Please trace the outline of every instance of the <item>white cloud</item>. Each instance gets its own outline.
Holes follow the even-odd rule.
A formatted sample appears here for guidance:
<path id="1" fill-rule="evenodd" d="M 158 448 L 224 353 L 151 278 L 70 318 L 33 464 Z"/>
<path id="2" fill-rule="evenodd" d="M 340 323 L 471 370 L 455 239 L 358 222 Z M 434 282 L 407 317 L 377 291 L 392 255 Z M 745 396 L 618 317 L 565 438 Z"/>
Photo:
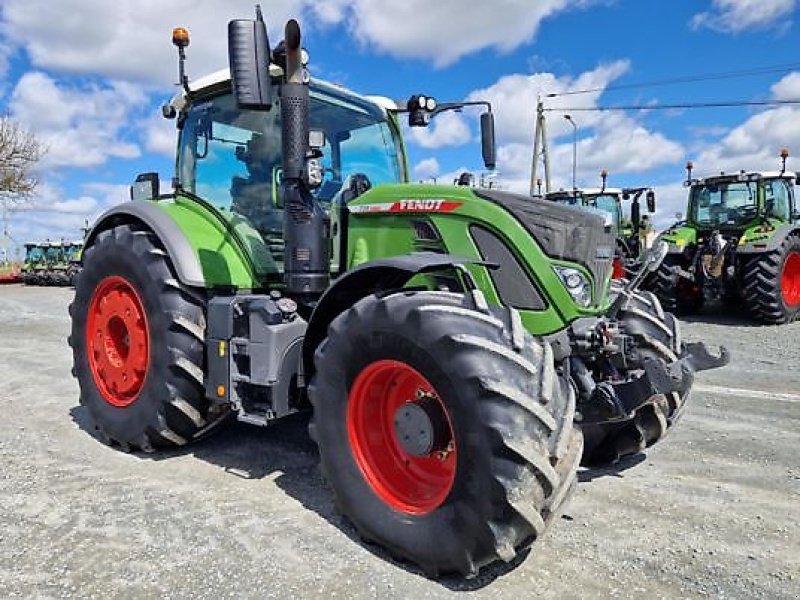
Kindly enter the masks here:
<path id="1" fill-rule="evenodd" d="M 233 18 L 252 18 L 253 0 L 173 0 L 169 3 L 158 0 L 75 0 L 55 2 L 48 0 L 3 0 L 0 28 L 11 43 L 25 48 L 34 66 L 53 71 L 96 75 L 167 86 L 176 80 L 176 56 L 169 37 L 173 26 L 186 26 L 192 35 L 188 65 L 189 73 L 197 75 L 221 68 L 227 65 L 226 38 L 227 22 Z M 447 65 L 474 51 L 490 48 L 505 52 L 532 40 L 543 20 L 560 12 L 602 2 L 598 0 L 496 0 L 492 2 L 455 0 L 386 2 L 382 0 L 272 0 L 263 7 L 272 43 L 276 44 L 283 37 L 282 28 L 288 17 L 307 18 L 312 31 L 316 24 L 340 26 L 367 47 L 399 57 L 425 59 L 439 66 Z"/>
<path id="2" fill-rule="evenodd" d="M 103 0 L 77 0 L 53 2 L 49 0 L 3 0 L 2 25 L 7 38 L 13 43 L 26 49 L 33 65 L 53 71 L 106 76 L 110 78 L 168 85 L 177 80 L 177 54 L 170 42 L 171 29 L 178 25 L 187 27 L 193 37 L 188 53 L 188 69 L 190 74 L 201 75 L 227 66 L 226 22 L 234 18 L 252 18 L 254 3 L 250 0 L 227 0 L 224 4 L 214 0 L 121 0 L 113 3 Z M 270 0 L 265 11 L 273 44 L 282 38 L 283 22 L 292 15 L 296 3 L 289 0 Z"/>
<path id="3" fill-rule="evenodd" d="M 800 72 L 794 72 L 787 75 L 771 87 L 772 95 L 778 100 L 800 100 Z"/>
<path id="4" fill-rule="evenodd" d="M 411 140 L 426 149 L 433 149 L 448 146 L 460 146 L 471 140 L 470 128 L 460 114 L 453 112 L 445 112 L 436 116 L 428 127 L 422 128 L 406 128 L 406 132 L 410 135 Z"/>
<path id="5" fill-rule="evenodd" d="M 506 52 L 532 40 L 543 20 L 560 12 L 590 4 L 587 0 L 502 0 L 465 2 L 461 0 L 407 0 L 400 2 L 387 2 L 380 0 L 330 0 L 312 4 L 312 9 L 321 20 L 330 23 L 347 22 L 352 34 L 366 45 L 399 57 L 431 60 L 438 67 L 446 66 L 475 51 L 488 48 Z"/>
<path id="6" fill-rule="evenodd" d="M 537 97 L 552 93 L 561 94 L 584 89 L 597 90 L 586 94 L 545 98 L 545 107 L 555 110 L 546 113 L 553 184 L 554 188 L 571 186 L 573 126 L 563 118 L 564 112 L 557 109 L 595 108 L 605 87 L 629 70 L 629 61 L 615 61 L 573 77 L 557 77 L 550 73 L 504 75 L 492 86 L 469 93 L 468 100 L 488 100 L 493 104 L 498 145 L 498 163 L 502 185 L 515 191 L 529 192 L 530 175 Z M 589 112 L 573 111 L 573 119 L 579 127 L 578 160 L 578 185 L 594 185 L 598 183 L 600 168 L 610 168 L 615 174 L 640 173 L 682 159 L 683 151 L 681 145 L 660 133 L 649 130 L 632 115 L 616 112 Z"/>
<path id="7" fill-rule="evenodd" d="M 537 97 L 552 93 L 561 94 L 578 90 L 595 89 L 599 91 L 584 94 L 545 99 L 545 106 L 551 110 L 567 107 L 590 108 L 596 106 L 603 89 L 629 70 L 630 62 L 622 60 L 603 65 L 574 77 L 557 77 L 551 73 L 537 73 L 529 75 L 517 74 L 505 75 L 489 87 L 475 90 L 468 95 L 468 100 L 487 100 L 492 103 L 495 114 L 496 133 L 501 143 L 532 143 L 534 132 Z M 562 118 L 563 113 L 551 112 L 548 116 L 548 134 L 553 139 L 572 132 L 571 125 Z M 602 118 L 598 113 L 582 113 L 578 118 L 582 127 L 592 126 Z"/>
<path id="8" fill-rule="evenodd" d="M 797 5 L 797 0 L 712 0 L 712 6 L 711 10 L 695 14 L 691 21 L 691 25 L 694 29 L 707 28 L 720 32 L 737 33 L 750 30 L 761 30 L 781 25 L 782 20 L 786 24 L 785 17 L 789 16 Z"/>
<path id="9" fill-rule="evenodd" d="M 749 118 L 716 143 L 700 151 L 694 161 L 698 175 L 713 173 L 720 171 L 757 170 L 775 170 L 781 165 L 778 156 L 781 148 L 795 149 L 795 153 L 800 152 L 800 108 L 786 106 L 764 111 Z M 794 170 L 799 170 L 800 160 L 790 158 L 796 165 Z"/>
<path id="10" fill-rule="evenodd" d="M 438 175 L 440 171 L 440 164 L 436 158 L 428 158 L 422 160 L 414 166 L 414 176 L 419 180 L 424 180 L 429 179 Z"/>
<path id="11" fill-rule="evenodd" d="M 60 188 L 48 183 L 40 184 L 32 200 L 11 213 L 9 228 L 14 240 L 19 244 L 32 241 L 67 239 L 82 239 L 82 228 L 94 222 L 100 214 L 112 206 L 128 200 L 129 189 L 128 185 L 111 184 L 103 182 L 93 182 L 82 185 L 81 194 L 75 197 L 67 197 Z"/>
<path id="12" fill-rule="evenodd" d="M 136 143 L 122 139 L 132 111 L 139 109 L 147 104 L 148 98 L 141 88 L 130 83 L 115 82 L 102 86 L 95 84 L 79 86 L 61 84 L 46 74 L 34 71 L 26 73 L 21 77 L 11 95 L 10 108 L 11 115 L 38 136 L 47 150 L 42 162 L 45 167 L 90 167 L 103 164 L 110 158 L 136 158 L 142 153 Z"/>
<path id="13" fill-rule="evenodd" d="M 141 123 L 144 132 L 145 146 L 147 151 L 162 155 L 171 158 L 175 156 L 177 140 L 177 136 L 176 121 L 165 119 L 162 115 L 160 109 L 154 112 L 148 118 Z"/>

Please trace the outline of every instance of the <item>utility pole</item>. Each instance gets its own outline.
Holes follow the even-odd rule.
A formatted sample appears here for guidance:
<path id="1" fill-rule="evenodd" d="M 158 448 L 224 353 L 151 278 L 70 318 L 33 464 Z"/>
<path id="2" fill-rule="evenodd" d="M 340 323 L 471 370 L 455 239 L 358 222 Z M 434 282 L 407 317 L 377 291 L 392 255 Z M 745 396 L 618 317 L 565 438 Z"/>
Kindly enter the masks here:
<path id="1" fill-rule="evenodd" d="M 544 106 L 540 95 L 537 100 L 534 147 L 532 159 L 530 187 L 530 196 L 537 195 L 538 165 L 540 155 L 544 166 L 545 192 L 551 191 L 551 186 L 549 156 L 547 140 Z M 539 194 L 541 191 L 541 183 L 538 187 Z"/>
<path id="2" fill-rule="evenodd" d="M 577 136 L 578 128 L 576 123 L 570 114 L 565 114 L 564 117 L 572 126 L 574 130 L 573 133 L 573 149 L 572 172 L 572 177 L 573 191 L 577 191 L 577 186 L 576 184 L 577 180 L 576 176 L 577 170 Z"/>

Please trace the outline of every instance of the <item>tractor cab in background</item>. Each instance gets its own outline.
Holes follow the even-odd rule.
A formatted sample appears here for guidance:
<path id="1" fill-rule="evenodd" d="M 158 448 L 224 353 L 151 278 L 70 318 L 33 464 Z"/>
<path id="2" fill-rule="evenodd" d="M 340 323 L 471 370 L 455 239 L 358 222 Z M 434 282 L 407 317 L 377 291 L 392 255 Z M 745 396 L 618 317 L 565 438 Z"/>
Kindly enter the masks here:
<path id="1" fill-rule="evenodd" d="M 608 171 L 601 171 L 602 184 L 601 188 L 589 188 L 570 190 L 560 190 L 546 193 L 543 198 L 561 204 L 599 212 L 606 215 L 608 224 L 613 225 L 617 238 L 617 248 L 613 274 L 614 279 L 624 278 L 638 270 L 639 258 L 644 250 L 649 247 L 647 236 L 649 227 L 647 215 L 642 215 L 640 198 L 645 195 L 647 212 L 653 214 L 656 208 L 654 189 L 647 187 L 615 188 L 606 186 Z M 622 202 L 631 202 L 627 216 Z"/>

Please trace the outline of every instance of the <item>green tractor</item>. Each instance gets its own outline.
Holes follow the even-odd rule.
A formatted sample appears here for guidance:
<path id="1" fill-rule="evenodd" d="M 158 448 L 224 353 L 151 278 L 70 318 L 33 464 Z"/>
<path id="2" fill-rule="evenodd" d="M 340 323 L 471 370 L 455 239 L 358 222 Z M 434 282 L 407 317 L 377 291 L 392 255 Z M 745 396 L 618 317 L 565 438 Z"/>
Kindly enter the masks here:
<path id="1" fill-rule="evenodd" d="M 800 175 L 786 171 L 787 150 L 782 150 L 782 171 L 726 174 L 700 179 L 692 179 L 693 163 L 687 163 L 689 198 L 686 220 L 676 223 L 658 238 L 669 244 L 669 252 L 660 269 L 650 278 L 648 288 L 659 297 L 664 308 L 689 314 L 699 311 L 708 299 L 722 299 L 726 303 L 742 303 L 754 318 L 765 324 L 782 324 L 795 320 L 800 312 L 800 212 L 796 204 L 794 187 Z"/>
<path id="2" fill-rule="evenodd" d="M 64 247 L 62 242 L 47 241 L 44 245 L 45 262 L 40 277 L 39 285 L 52 286 L 61 285 L 62 278 L 67 265 L 64 252 Z"/>
<path id="3" fill-rule="evenodd" d="M 639 270 L 641 254 L 644 249 L 643 239 L 646 232 L 646 216 L 642 215 L 640 200 L 644 194 L 648 213 L 654 213 L 656 208 L 654 189 L 648 187 L 612 188 L 606 186 L 608 171 L 601 171 L 602 187 L 570 190 L 560 190 L 546 193 L 543 198 L 568 206 L 574 206 L 607 214 L 617 234 L 616 253 L 613 265 L 613 279 L 625 279 Z M 629 218 L 625 216 L 623 201 L 631 203 Z"/>
<path id="4" fill-rule="evenodd" d="M 63 275 L 63 281 L 62 285 L 69 286 L 74 286 L 76 279 L 81 267 L 83 245 L 83 241 L 74 241 L 72 242 L 64 242 L 64 255 L 66 263 Z"/>
<path id="5" fill-rule="evenodd" d="M 682 413 L 696 371 L 726 364 L 727 352 L 712 357 L 702 344 L 682 343 L 678 323 L 651 294 L 636 292 L 637 278 L 611 300 L 609 286 L 615 240 L 600 216 L 510 193 L 467 187 L 410 184 L 399 119 L 406 114 L 411 126 L 425 126 L 443 105 L 419 94 L 404 104 L 363 96 L 310 78 L 297 22 L 288 21 L 284 41 L 271 49 L 259 9 L 256 20 L 234 20 L 228 26 L 230 70 L 190 84 L 183 73 L 187 31 L 175 29 L 183 91 L 163 109 L 165 117 L 177 118 L 179 137 L 174 193 L 160 196 L 157 174 L 138 175 L 130 201 L 103 214 L 88 233 L 72 305 L 70 339 L 81 400 L 102 439 L 125 450 L 149 451 L 188 444 L 208 434 L 229 417 L 260 426 L 300 411 L 312 411 L 310 430 L 338 507 L 363 537 L 420 566 L 430 576 L 453 571 L 469 576 L 496 560 L 512 561 L 553 523 L 573 491 L 579 463 L 608 464 L 657 442 Z M 484 160 L 490 168 L 494 162 L 493 119 L 488 111 L 481 117 Z M 646 256 L 647 269 L 655 269 L 662 257 L 655 252 Z"/>
<path id="6" fill-rule="evenodd" d="M 46 262 L 45 248 L 43 244 L 35 243 L 25 243 L 25 256 L 21 273 L 23 282 L 27 285 L 42 285 Z"/>

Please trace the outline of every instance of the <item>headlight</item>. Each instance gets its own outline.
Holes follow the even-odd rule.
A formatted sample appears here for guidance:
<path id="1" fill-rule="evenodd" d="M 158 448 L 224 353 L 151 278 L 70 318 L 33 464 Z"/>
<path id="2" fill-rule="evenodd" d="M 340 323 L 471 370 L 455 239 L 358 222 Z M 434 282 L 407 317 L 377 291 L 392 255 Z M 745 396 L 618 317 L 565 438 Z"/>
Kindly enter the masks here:
<path id="1" fill-rule="evenodd" d="M 572 298 L 579 305 L 585 307 L 590 306 L 592 299 L 591 284 L 581 271 L 573 268 L 558 266 L 553 266 L 554 269 Z"/>

